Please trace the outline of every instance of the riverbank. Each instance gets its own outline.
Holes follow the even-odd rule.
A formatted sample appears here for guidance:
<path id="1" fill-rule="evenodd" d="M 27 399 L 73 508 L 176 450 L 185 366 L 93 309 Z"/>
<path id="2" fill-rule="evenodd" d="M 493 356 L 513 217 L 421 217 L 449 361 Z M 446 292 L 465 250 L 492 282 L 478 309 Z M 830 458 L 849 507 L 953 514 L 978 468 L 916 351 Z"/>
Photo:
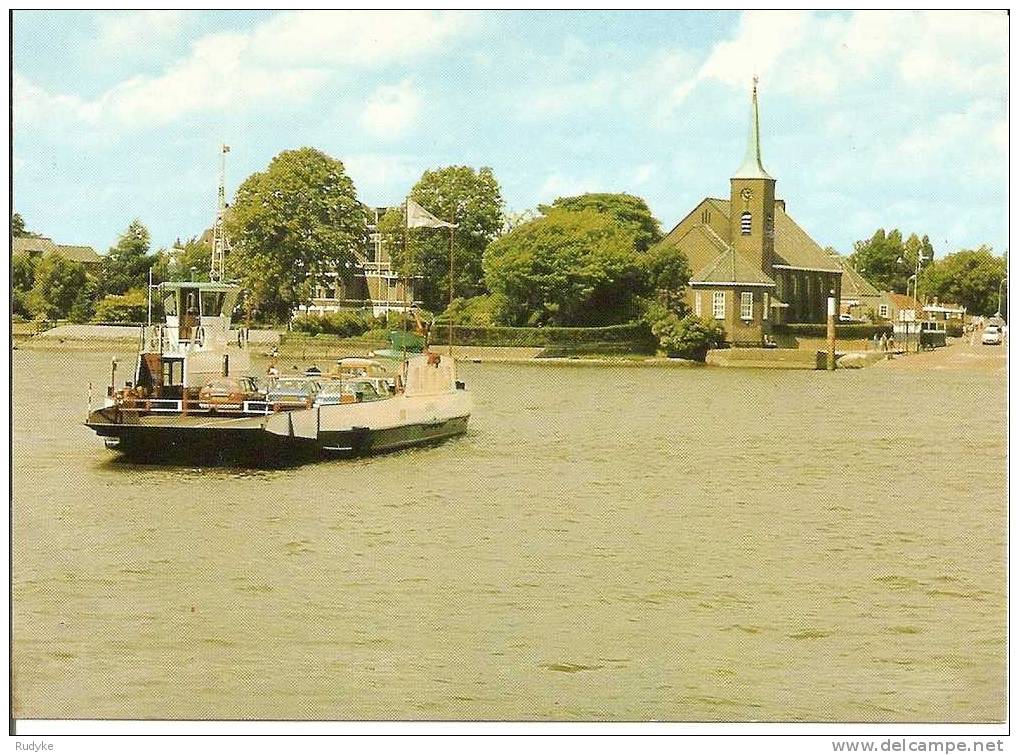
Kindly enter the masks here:
<path id="1" fill-rule="evenodd" d="M 919 372 L 948 370 L 978 372 L 1003 373 L 1007 372 L 1008 343 L 998 346 L 985 346 L 967 338 L 951 339 L 946 347 L 918 353 L 900 354 L 882 364 L 882 369 Z"/>
<path id="2" fill-rule="evenodd" d="M 949 339 L 948 346 L 928 352 L 914 353 L 885 353 L 872 351 L 868 342 L 838 342 L 839 368 L 857 368 L 884 365 L 891 370 L 970 369 L 985 371 L 1005 370 L 1007 346 L 983 346 L 968 339 Z M 477 363 L 564 365 L 585 365 L 699 367 L 706 366 L 696 361 L 641 354 L 579 354 L 567 357 L 543 357 L 545 346 L 453 346 L 453 354 L 458 360 Z M 248 340 L 255 352 L 267 356 L 274 352 L 282 360 L 293 360 L 298 363 L 334 360 L 346 356 L 362 355 L 389 347 L 383 340 L 357 337 L 311 336 L 265 329 L 251 329 Z M 34 332 L 28 324 L 16 323 L 13 331 L 14 347 L 21 349 L 84 350 L 128 349 L 138 346 L 139 326 L 88 325 L 61 325 L 42 332 Z M 797 349 L 721 349 L 710 351 L 705 364 L 710 367 L 815 370 L 824 368 L 824 350 L 812 341 Z M 447 345 L 435 345 L 431 348 L 441 354 L 450 353 Z"/>
<path id="3" fill-rule="evenodd" d="M 141 326 L 123 325 L 70 324 L 57 326 L 38 333 L 32 329 L 33 323 L 16 323 L 12 328 L 12 338 L 16 347 L 22 348 L 94 349 L 122 345 L 135 345 L 139 343 L 141 334 Z M 250 344 L 255 347 L 272 348 L 280 343 L 280 332 L 272 330 L 251 329 L 248 336 Z"/>

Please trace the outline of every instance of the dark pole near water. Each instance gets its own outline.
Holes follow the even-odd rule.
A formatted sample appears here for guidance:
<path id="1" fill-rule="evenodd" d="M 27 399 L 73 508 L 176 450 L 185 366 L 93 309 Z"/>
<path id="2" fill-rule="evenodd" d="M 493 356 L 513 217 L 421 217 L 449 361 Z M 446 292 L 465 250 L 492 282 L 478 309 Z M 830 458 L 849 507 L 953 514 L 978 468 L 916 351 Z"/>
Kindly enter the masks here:
<path id="1" fill-rule="evenodd" d="M 835 345 L 836 341 L 835 324 L 835 317 L 836 301 L 834 297 L 834 291 L 831 291 L 827 301 L 827 371 L 834 371 L 836 366 L 835 357 Z"/>

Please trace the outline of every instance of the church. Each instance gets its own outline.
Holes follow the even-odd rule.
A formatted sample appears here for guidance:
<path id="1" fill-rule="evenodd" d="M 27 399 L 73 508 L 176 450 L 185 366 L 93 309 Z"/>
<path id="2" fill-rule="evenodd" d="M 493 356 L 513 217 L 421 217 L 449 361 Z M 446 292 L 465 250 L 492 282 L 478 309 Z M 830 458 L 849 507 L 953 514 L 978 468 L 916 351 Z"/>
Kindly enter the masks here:
<path id="1" fill-rule="evenodd" d="M 842 269 L 837 258 L 824 250 L 786 213 L 786 201 L 776 198 L 776 181 L 762 166 L 757 86 L 755 77 L 752 94 L 749 136 L 745 160 L 731 178 L 728 199 L 706 197 L 668 233 L 663 243 L 672 244 L 686 255 L 692 275 L 685 293 L 688 306 L 697 316 L 715 319 L 724 327 L 727 341 L 734 346 L 761 346 L 768 342 L 773 326 L 788 323 L 825 323 L 827 315 L 827 297 L 840 298 Z"/>

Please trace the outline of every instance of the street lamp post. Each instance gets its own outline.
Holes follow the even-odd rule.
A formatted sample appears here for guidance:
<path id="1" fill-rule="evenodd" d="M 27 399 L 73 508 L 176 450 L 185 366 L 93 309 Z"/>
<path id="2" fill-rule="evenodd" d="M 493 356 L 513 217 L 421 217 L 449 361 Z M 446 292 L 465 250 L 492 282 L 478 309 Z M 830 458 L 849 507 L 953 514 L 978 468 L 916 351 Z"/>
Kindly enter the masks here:
<path id="1" fill-rule="evenodd" d="M 1001 318 L 1002 303 L 1003 295 L 1003 289 L 1005 285 L 1007 280 L 1007 279 L 1003 277 L 999 283 L 998 290 L 998 304 L 997 308 L 996 317 Z"/>

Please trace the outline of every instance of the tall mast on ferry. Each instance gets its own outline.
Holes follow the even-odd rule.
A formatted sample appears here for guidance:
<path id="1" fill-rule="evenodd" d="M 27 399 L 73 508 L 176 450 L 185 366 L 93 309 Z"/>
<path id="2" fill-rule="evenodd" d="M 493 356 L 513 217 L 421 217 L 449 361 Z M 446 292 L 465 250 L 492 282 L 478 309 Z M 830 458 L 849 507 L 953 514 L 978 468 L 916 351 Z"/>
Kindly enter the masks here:
<path id="1" fill-rule="evenodd" d="M 220 153 L 220 164 L 217 214 L 213 232 L 213 244 L 211 257 L 210 280 L 214 282 L 223 282 L 225 275 L 225 256 L 227 245 L 224 226 L 226 205 L 225 194 L 225 156 L 231 150 L 228 145 L 222 143 Z"/>

